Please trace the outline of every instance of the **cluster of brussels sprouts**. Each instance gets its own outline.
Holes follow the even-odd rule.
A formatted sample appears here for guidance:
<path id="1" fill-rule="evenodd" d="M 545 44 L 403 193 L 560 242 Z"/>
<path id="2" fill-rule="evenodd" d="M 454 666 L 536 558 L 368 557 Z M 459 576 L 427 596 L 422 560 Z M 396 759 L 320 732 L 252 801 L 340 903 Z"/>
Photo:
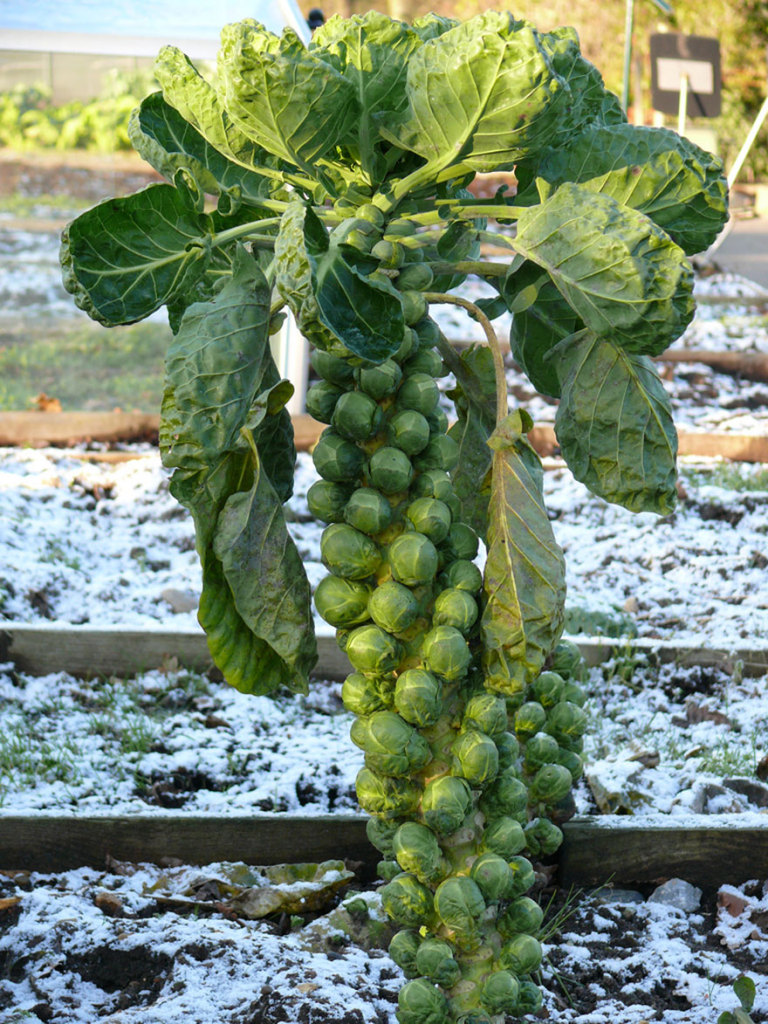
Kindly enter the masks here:
<path id="1" fill-rule="evenodd" d="M 409 979 L 399 995 L 400 1024 L 439 1024 L 453 1020 L 480 1023 L 539 1009 L 542 995 L 531 977 L 541 961 L 539 904 L 526 895 L 535 881 L 532 859 L 553 854 L 563 837 L 553 820 L 582 770 L 583 692 L 578 684 L 583 667 L 577 647 L 565 641 L 557 645 L 546 671 L 515 693 L 496 692 L 480 668 L 483 577 L 475 562 L 479 544 L 476 532 L 462 522 L 450 475 L 458 459 L 457 445 L 449 435 L 436 380 L 447 372 L 434 344 L 437 330 L 417 292 L 401 350 L 380 365 L 316 349 L 310 360 L 319 380 L 308 391 L 307 410 L 326 425 L 312 454 L 319 477 L 307 493 L 310 512 L 327 525 L 321 539 L 321 558 L 329 573 L 316 587 L 316 610 L 333 628 L 354 669 L 341 688 L 344 704 L 356 717 L 350 735 L 365 757 L 356 781 L 359 803 L 369 815 L 368 837 L 381 853 L 382 900 L 389 916 L 402 927 L 391 944 L 390 953 Z"/>

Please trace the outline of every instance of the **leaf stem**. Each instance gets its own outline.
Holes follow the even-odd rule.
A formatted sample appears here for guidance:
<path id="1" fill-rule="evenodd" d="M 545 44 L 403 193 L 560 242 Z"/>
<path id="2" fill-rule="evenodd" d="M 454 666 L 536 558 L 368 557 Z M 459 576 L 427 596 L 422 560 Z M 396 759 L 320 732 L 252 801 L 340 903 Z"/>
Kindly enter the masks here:
<path id="1" fill-rule="evenodd" d="M 493 357 L 496 381 L 496 419 L 498 425 L 508 416 L 507 382 L 502 352 L 498 338 L 490 320 L 476 304 L 459 296 L 443 293 L 424 292 L 424 298 L 429 302 L 453 304 L 466 309 L 470 314 L 482 327 L 486 336 Z"/>
<path id="2" fill-rule="evenodd" d="M 258 229 L 273 221 L 257 220 L 226 229 L 211 236 L 210 244 L 215 247 L 220 247 L 234 240 L 245 238 L 255 244 L 260 248 L 274 248 L 275 236 L 259 234 Z"/>

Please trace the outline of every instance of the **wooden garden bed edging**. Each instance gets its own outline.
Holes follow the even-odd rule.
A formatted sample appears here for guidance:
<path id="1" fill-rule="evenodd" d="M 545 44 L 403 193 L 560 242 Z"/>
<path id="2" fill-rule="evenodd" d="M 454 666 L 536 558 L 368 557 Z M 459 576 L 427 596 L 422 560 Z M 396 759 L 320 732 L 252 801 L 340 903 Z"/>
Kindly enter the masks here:
<path id="1" fill-rule="evenodd" d="M 290 862 L 313 862 L 337 858 L 360 862 L 371 875 L 380 856 L 367 840 L 364 816 L 351 815 L 294 817 L 285 815 L 229 816 L 193 816 L 175 811 L 150 815 L 124 816 L 88 816 L 43 814 L 31 816 L 0 816 L 0 869 L 57 872 L 84 866 L 104 868 L 108 858 L 131 862 L 167 863 L 169 857 L 194 866 L 220 861 L 243 861 L 254 865 Z M 574 818 L 563 826 L 565 839 L 558 856 L 558 883 L 563 886 L 592 887 L 611 883 L 618 886 L 658 883 L 674 876 L 708 889 L 768 877 L 768 815 L 727 815 L 682 817 L 656 815 L 649 819 L 614 816 Z"/>
<path id="2" fill-rule="evenodd" d="M 176 631 L 165 628 L 77 625 L 57 623 L 26 623 L 4 622 L 0 624 L 0 661 L 12 661 L 18 670 L 36 676 L 59 672 L 81 677 L 106 676 L 127 676 L 176 663 L 193 671 L 210 672 L 213 667 L 204 632 L 198 629 Z M 768 672 L 768 650 L 748 648 L 725 650 L 665 642 L 653 639 L 603 638 L 573 636 L 588 664 L 592 666 L 604 663 L 615 655 L 643 654 L 653 663 L 718 667 L 732 673 L 740 662 L 743 675 L 760 676 Z M 317 638 L 319 658 L 314 674 L 317 678 L 342 679 L 350 672 L 350 665 L 331 633 L 319 630 Z"/>
<path id="3" fill-rule="evenodd" d="M 156 438 L 160 420 L 158 415 L 134 413 L 96 412 L 0 412 L 0 446 L 64 446 L 87 442 L 115 443 Z M 680 430 L 678 434 L 678 451 L 681 456 L 720 457 L 737 461 L 768 462 L 768 437 L 723 432 L 717 433 Z M 305 414 L 292 417 L 297 451 L 307 451 L 315 442 L 324 426 Z M 529 435 L 530 441 L 539 454 L 548 456 L 560 450 L 552 425 L 535 426 Z M 141 457 L 135 453 L 73 453 L 72 457 L 101 458 L 111 461 Z"/>

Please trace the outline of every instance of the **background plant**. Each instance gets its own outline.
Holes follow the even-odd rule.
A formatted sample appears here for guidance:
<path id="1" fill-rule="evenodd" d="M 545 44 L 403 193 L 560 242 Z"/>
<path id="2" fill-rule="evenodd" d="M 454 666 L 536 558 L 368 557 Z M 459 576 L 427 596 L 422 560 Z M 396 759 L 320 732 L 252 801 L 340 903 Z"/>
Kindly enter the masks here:
<path id="1" fill-rule="evenodd" d="M 526 436 L 532 422 L 524 410 L 509 412 L 503 361 L 491 320 L 505 310 L 515 314 L 509 345 L 537 390 L 560 399 L 555 430 L 572 472 L 598 494 L 632 509 L 668 513 L 675 502 L 675 434 L 668 403 L 651 359 L 683 332 L 694 312 L 688 255 L 707 247 L 726 219 L 725 187 L 719 162 L 669 131 L 632 128 L 568 28 L 546 33 L 494 11 L 461 24 L 431 14 L 409 26 L 377 14 L 326 23 L 307 48 L 288 30 L 279 40 L 253 21 L 225 27 L 215 85 L 203 78 L 180 51 L 166 46 L 155 67 L 163 91 L 146 98 L 131 120 L 134 147 L 170 182 L 98 206 L 74 220 L 62 237 L 63 280 L 81 307 L 105 325 L 134 322 L 166 304 L 174 335 L 167 357 L 160 444 L 174 494 L 193 513 L 204 578 L 199 614 L 215 661 L 232 684 L 247 692 L 305 688 L 316 657 L 309 585 L 281 509 L 292 489 L 295 454 L 286 403 L 293 387 L 279 378 L 267 342 L 287 305 L 312 344 L 317 383 L 308 394 L 309 412 L 328 425 L 312 454 L 320 478 L 307 495 L 311 513 L 326 524 L 320 550 L 329 573 L 313 596 L 353 666 L 341 695 L 357 717 L 350 735 L 365 755 L 356 790 L 381 860 L 384 907 L 401 927 L 389 950 L 409 979 L 398 997 L 401 1023 L 486 1022 L 538 1009 L 541 908 L 530 898 L 535 860 L 557 850 L 586 725 L 578 649 L 562 640 L 565 566 L 542 501 L 542 467 Z M 431 304 L 460 303 L 480 322 L 489 343 L 457 356 L 429 314 Z M 466 189 L 479 171 L 515 170 L 518 194 L 475 200 Z M 498 297 L 475 305 L 452 292 L 471 273 L 493 286 Z M 456 422 L 449 428 L 435 380 L 451 371 Z M 485 242 L 507 249 L 507 260 L 483 259 Z M 484 575 L 475 564 L 481 537 L 487 550 Z"/>

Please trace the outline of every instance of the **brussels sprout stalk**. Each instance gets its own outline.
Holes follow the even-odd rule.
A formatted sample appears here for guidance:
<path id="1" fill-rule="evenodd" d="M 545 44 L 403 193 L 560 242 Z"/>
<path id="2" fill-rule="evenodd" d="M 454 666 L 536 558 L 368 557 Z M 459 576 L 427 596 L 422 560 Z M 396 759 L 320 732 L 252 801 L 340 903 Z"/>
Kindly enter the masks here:
<path id="1" fill-rule="evenodd" d="M 245 692 L 305 691 L 317 657 L 310 585 L 282 509 L 293 488 L 295 453 L 287 402 L 293 387 L 281 379 L 268 345 L 285 304 L 311 345 L 312 384 L 306 410 L 326 427 L 311 452 L 318 478 L 306 494 L 310 514 L 324 524 L 320 555 L 328 574 L 314 589 L 314 609 L 333 627 L 352 668 L 341 689 L 362 761 L 356 789 L 380 863 L 382 905 L 399 927 L 389 951 L 407 979 L 397 999 L 399 1024 L 492 1024 L 538 1011 L 541 909 L 533 897 L 537 863 L 559 847 L 587 726 L 579 649 L 561 638 L 565 589 L 564 562 L 544 506 L 541 464 L 527 437 L 533 423 L 525 410 L 508 411 L 504 363 L 491 318 L 511 312 L 510 352 L 537 392 L 559 401 L 556 430 L 563 458 L 593 492 L 630 509 L 668 514 L 675 499 L 675 434 L 668 401 L 651 360 L 682 334 L 694 312 L 689 256 L 708 247 L 727 219 L 725 179 L 718 161 L 675 133 L 632 126 L 568 28 L 544 33 L 507 13 L 489 11 L 463 23 L 430 14 L 410 26 L 377 13 L 329 19 L 306 48 L 290 29 L 278 38 L 252 19 L 224 27 L 215 85 L 206 81 L 179 50 L 165 46 L 155 68 L 161 91 L 145 99 L 130 121 L 132 143 L 167 181 L 84 212 L 64 231 L 61 254 L 64 282 L 77 304 L 104 325 L 136 322 L 166 305 L 174 336 L 168 352 L 159 442 L 173 493 L 193 514 L 203 573 L 199 618 L 222 676 Z M 432 304 L 461 305 L 482 325 L 487 343 L 456 353 L 429 314 Z M 516 193 L 475 200 L 468 189 L 477 172 L 515 172 Z M 454 293 L 468 274 L 493 289 L 495 299 L 474 303 Z M 491 242 L 516 254 L 510 263 L 485 260 L 481 245 Z"/>

